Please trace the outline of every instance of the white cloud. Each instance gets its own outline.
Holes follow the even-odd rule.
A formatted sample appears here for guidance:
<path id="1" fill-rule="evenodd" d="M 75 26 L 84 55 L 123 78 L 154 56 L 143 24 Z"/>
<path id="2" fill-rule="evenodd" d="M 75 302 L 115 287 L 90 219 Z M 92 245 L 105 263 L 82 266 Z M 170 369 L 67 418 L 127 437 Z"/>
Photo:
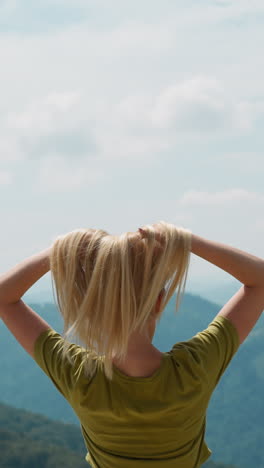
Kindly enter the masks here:
<path id="1" fill-rule="evenodd" d="M 186 133 L 201 138 L 207 138 L 215 133 L 228 134 L 248 131 L 253 124 L 253 119 L 246 105 L 236 100 L 230 101 L 228 94 L 216 79 L 198 76 L 190 80 L 186 80 L 167 87 L 155 96 L 131 95 L 113 103 L 109 99 L 103 101 L 94 97 L 92 101 L 89 93 L 77 91 L 52 93 L 32 101 L 23 110 L 16 112 L 10 110 L 2 126 L 1 152 L 5 160 L 28 159 L 46 157 L 54 153 L 66 158 L 70 156 L 95 158 L 101 161 L 108 160 L 131 160 L 155 158 L 161 152 L 172 150 Z"/>
<path id="2" fill-rule="evenodd" d="M 1 68 L 0 87 L 3 91 L 2 101 L 8 106 L 15 100 L 27 100 L 29 96 L 45 94 L 54 90 L 85 89 L 97 96 L 118 97 L 134 93 L 140 89 L 145 93 L 156 92 L 174 82 L 195 76 L 199 73 L 205 75 L 209 73 L 221 83 L 224 74 L 230 95 L 237 93 L 237 88 L 244 87 L 243 92 L 246 97 L 262 89 L 262 60 L 258 50 L 262 32 L 258 33 L 255 26 L 243 33 L 241 29 L 215 30 L 203 28 L 208 8 L 218 19 L 218 10 L 223 11 L 227 9 L 206 4 L 180 8 L 178 3 L 173 8 L 170 1 L 167 8 L 155 5 L 155 9 L 160 12 L 155 21 L 150 18 L 131 20 L 127 9 L 134 7 L 133 1 L 128 8 L 123 2 L 114 2 L 114 6 L 103 2 L 100 7 L 86 3 L 92 14 L 113 11 L 108 25 L 104 18 L 103 24 L 95 26 L 92 21 L 54 33 L 23 37 L 16 34 L 1 34 L 0 39 L 0 54 Z M 117 25 L 112 18 L 119 14 L 119 6 L 124 14 Z M 19 76 L 15 87 L 10 85 L 14 76 Z M 142 11 L 142 2 L 136 2 L 138 12 Z M 63 1 L 60 7 L 63 11 Z M 225 34 L 225 41 L 221 40 Z"/>
<path id="3" fill-rule="evenodd" d="M 58 128 L 65 127 L 74 126 L 75 122 L 73 118 L 73 114 L 76 113 L 76 106 L 79 96 L 77 93 L 53 93 L 51 94 L 36 100 L 28 105 L 24 111 L 15 113 L 11 111 L 7 116 L 7 126 L 11 129 L 29 137 L 37 137 L 43 135 L 48 135 Z"/>
<path id="4" fill-rule="evenodd" d="M 255 113 L 250 112 L 250 106 L 245 102 L 230 98 L 229 93 L 217 80 L 210 77 L 199 76 L 190 80 L 186 80 L 167 87 L 155 96 L 134 95 L 125 97 L 118 103 L 105 108 L 100 116 L 96 129 L 96 141 L 105 157 L 116 158 L 135 158 L 139 157 L 147 160 L 152 157 L 157 157 L 158 153 L 175 149 L 178 144 L 187 135 L 196 138 L 207 140 L 217 134 L 225 135 L 240 134 L 244 135 L 254 126 Z"/>
<path id="5" fill-rule="evenodd" d="M 247 130 L 251 128 L 252 122 L 247 103 L 231 100 L 228 92 L 223 88 L 218 80 L 205 76 L 198 76 L 171 86 L 164 90 L 157 99 L 156 104 L 152 113 L 152 122 L 158 127 L 172 128 L 179 131 L 192 133 L 199 132 L 203 132 L 208 133 L 217 131 L 226 132 L 231 132 L 235 130 Z"/>
<path id="6" fill-rule="evenodd" d="M 9 112 L 3 130 L 3 138 L 0 142 L 0 146 L 3 156 L 7 160 L 26 159 L 46 157 L 48 155 L 55 152 L 65 156 L 93 156 L 95 149 L 94 144 L 89 133 L 89 116 L 83 114 L 83 112 L 80 94 L 73 92 L 71 93 L 53 93 L 29 104 L 27 108 L 19 112 Z"/>
<path id="7" fill-rule="evenodd" d="M 89 215 L 96 225 L 108 224 L 109 231 L 123 230 L 126 225 L 133 229 L 149 220 L 154 222 L 160 219 L 174 220 L 209 238 L 225 241 L 263 253 L 263 185 L 261 177 L 264 168 L 262 152 L 263 78 L 264 62 L 259 48 L 264 39 L 261 18 L 264 8 L 263 0 L 221 2 L 192 0 L 154 2 L 150 0 L 96 0 L 50 0 L 0 1 L 1 30 L 0 41 L 0 94 L 1 104 L 0 127 L 0 163 L 3 190 L 8 193 L 8 213 L 4 221 L 8 233 L 4 243 L 10 245 L 10 231 L 15 237 L 14 220 L 23 219 L 22 240 L 31 250 L 36 238 L 46 240 L 50 229 L 74 228 L 73 224 L 83 219 L 83 207 L 96 191 L 96 203 L 89 206 Z M 21 255 L 21 244 L 9 252 L 11 256 Z M 31 223 L 33 218 L 36 229 L 33 234 Z M 200 279 L 202 267 L 196 273 Z"/>
<path id="8" fill-rule="evenodd" d="M 8 124 L 15 129 L 29 131 L 41 130 L 45 133 L 49 132 L 54 124 L 59 125 L 61 120 L 65 121 L 65 116 L 72 111 L 77 102 L 80 97 L 77 93 L 53 93 L 41 99 L 30 104 L 27 110 L 17 115 L 10 114 L 8 117 Z"/>

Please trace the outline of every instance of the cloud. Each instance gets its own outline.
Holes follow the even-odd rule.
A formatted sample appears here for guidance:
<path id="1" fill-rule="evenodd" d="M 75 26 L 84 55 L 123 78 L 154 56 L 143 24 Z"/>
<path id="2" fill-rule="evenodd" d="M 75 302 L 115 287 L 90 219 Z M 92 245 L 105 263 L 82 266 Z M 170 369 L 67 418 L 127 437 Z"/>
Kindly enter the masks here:
<path id="1" fill-rule="evenodd" d="M 87 203 L 96 196 L 96 202 L 89 205 L 89 215 L 95 224 L 106 226 L 111 232 L 129 226 L 134 229 L 148 220 L 155 222 L 159 219 L 174 220 L 209 238 L 221 240 L 262 251 L 263 235 L 262 161 L 263 71 L 263 61 L 259 46 L 263 40 L 262 16 L 264 5 L 262 0 L 220 2 L 191 0 L 154 2 L 150 0 L 122 1 L 52 0 L 0 1 L 0 91 L 1 103 L 0 126 L 0 182 L 6 196 L 8 189 L 8 209 L 5 222 L 9 236 L 14 232 L 14 220 L 21 219 L 23 241 L 31 250 L 34 243 L 30 220 L 36 220 L 34 235 L 44 240 L 50 230 L 76 224 L 83 218 Z M 13 247 L 10 256 L 21 255 L 21 242 L 16 251 Z M 200 279 L 202 267 L 196 273 Z"/>
<path id="2" fill-rule="evenodd" d="M 89 133 L 89 119 L 86 121 L 82 111 L 81 98 L 80 93 L 53 93 L 40 99 L 34 100 L 24 111 L 18 112 L 11 112 L 7 115 L 6 128 L 5 134 L 9 135 L 9 139 L 3 140 L 3 143 L 7 148 L 11 157 L 14 159 L 28 159 L 45 157 L 55 152 L 65 157 L 72 156 L 79 157 L 92 155 L 95 151 L 95 145 Z"/>
<path id="3" fill-rule="evenodd" d="M 250 130 L 252 123 L 251 117 L 248 111 L 248 106 L 246 102 L 241 101 L 231 100 L 223 86 L 217 79 L 205 76 L 198 76 L 186 81 L 180 82 L 165 89 L 158 97 L 151 116 L 153 124 L 158 127 L 172 128 L 177 131 L 193 133 L 200 132 L 204 133 L 217 132 L 231 132 L 235 130 Z"/>
<path id="4" fill-rule="evenodd" d="M 149 95 L 137 94 L 128 95 L 113 102 L 110 98 L 102 100 L 96 96 L 91 97 L 89 92 L 79 90 L 49 93 L 28 103 L 22 110 L 8 112 L 5 119 L 2 119 L 0 148 L 3 160 L 9 161 L 46 158 L 55 154 L 65 159 L 73 157 L 77 158 L 92 159 L 101 164 L 105 161 L 133 162 L 137 164 L 139 160 L 142 164 L 167 152 L 173 151 L 187 136 L 204 140 L 219 135 L 244 134 L 252 129 L 257 112 L 251 113 L 247 102 L 230 98 L 229 93 L 217 79 L 206 76 L 198 76 L 191 79 L 179 81 L 162 89 L 156 94 Z"/>
<path id="5" fill-rule="evenodd" d="M 0 58 L 2 64 L 0 82 L 0 87 L 4 90 L 2 99 L 8 103 L 25 96 L 25 102 L 29 95 L 47 93 L 53 90 L 88 89 L 95 95 L 112 95 L 114 99 L 128 92 L 142 89 L 144 93 L 156 92 L 170 83 L 195 76 L 200 73 L 215 75 L 220 82 L 224 74 L 231 95 L 236 95 L 237 88 L 242 87 L 245 96 L 257 92 L 256 81 L 260 82 L 257 87 L 262 90 L 262 78 L 259 72 L 262 62 L 258 52 L 258 46 L 261 41 L 262 31 L 256 32 L 255 24 L 250 31 L 244 32 L 235 28 L 224 30 L 225 41 L 223 41 L 223 27 L 212 30 L 210 17 L 204 28 L 208 9 L 218 19 L 218 9 L 214 6 L 209 7 L 206 1 L 198 6 L 193 2 L 191 8 L 180 8 L 180 3 L 173 7 L 169 1 L 167 7 L 153 6 L 157 14 L 154 21 L 143 2 L 136 2 L 136 7 L 141 14 L 136 21 L 130 18 L 130 8 L 134 7 L 133 1 L 127 12 L 127 4 L 119 2 L 107 6 L 105 2 L 93 4 L 87 2 L 89 13 L 89 22 L 68 28 L 61 19 L 60 30 L 33 35 L 4 34 L 0 35 Z M 15 88 L 10 86 L 13 76 L 20 76 Z M 120 13 L 120 7 L 123 13 L 118 25 L 114 20 Z M 108 25 L 105 17 L 109 11 L 112 11 Z M 102 17 L 101 22 L 93 22 L 94 16 Z M 48 23 L 52 21 L 52 10 Z M 65 2 L 61 2 L 61 11 Z M 37 12 L 39 4 L 34 7 Z"/>
<path id="6" fill-rule="evenodd" d="M 111 105 L 103 111 L 96 127 L 96 137 L 97 145 L 101 150 L 105 157 L 116 158 L 147 158 L 156 157 L 158 153 L 175 149 L 187 135 L 193 139 L 197 138 L 206 140 L 217 135 L 227 136 L 234 134 L 245 134 L 253 128 L 256 113 L 250 112 L 250 105 L 242 100 L 230 98 L 228 90 L 216 79 L 205 76 L 199 76 L 192 79 L 180 81 L 161 90 L 159 94 L 153 96 L 139 95 L 127 96 L 118 103 Z"/>
<path id="7" fill-rule="evenodd" d="M 220 40 L 223 33 L 214 36 L 211 29 L 202 32 L 202 36 L 194 29 L 191 34 L 192 19 L 197 7 L 195 2 L 189 2 L 185 9 L 179 1 L 173 8 L 170 2 L 165 2 L 168 8 L 154 5 L 147 22 L 143 22 L 147 3 L 136 1 L 129 7 L 118 1 L 112 6 L 103 1 L 98 3 L 98 7 L 89 5 L 91 15 L 112 11 L 108 25 L 105 17 L 100 25 L 91 23 L 54 32 L 22 38 L 15 34 L 1 35 L 0 58 L 3 64 L 0 80 L 1 102 L 6 112 L 2 119 L 0 133 L 0 161 L 42 160 L 57 157 L 66 161 L 72 159 L 93 162 L 98 169 L 106 164 L 134 166 L 148 165 L 150 161 L 168 157 L 172 163 L 178 148 L 185 156 L 195 144 L 222 141 L 233 137 L 250 135 L 254 127 L 256 118 L 263 114 L 263 108 L 252 104 L 250 97 L 256 88 L 247 83 L 242 91 L 238 89 L 245 75 L 233 76 L 225 61 L 228 53 L 228 59 L 235 68 L 238 50 L 244 50 L 238 38 L 239 47 L 230 52 L 230 35 L 224 43 Z M 210 48 L 203 48 L 210 38 L 215 39 L 224 57 L 212 46 L 213 63 L 208 55 Z M 128 14 L 131 6 L 144 15 L 136 19 Z M 62 9 L 73 4 L 70 0 L 66 2 L 55 0 L 54 4 Z M 165 22 L 165 16 L 175 8 L 180 8 L 180 12 Z M 204 1 L 203 6 L 199 5 L 200 16 L 209 9 Z M 75 7 L 85 8 L 85 2 L 77 1 Z M 196 28 L 201 28 L 203 23 L 196 17 Z M 262 86 L 262 76 L 251 72 L 251 78 L 258 76 Z M 11 85 L 14 76 L 19 76 L 15 86 Z M 226 83 L 222 76 L 225 70 L 228 77 Z M 247 58 L 241 68 L 247 69 Z M 215 74 L 213 67 L 216 62 L 218 67 Z M 246 49 L 247 57 L 253 55 Z M 216 15 L 217 8 L 211 5 Z"/>
<path id="8" fill-rule="evenodd" d="M 105 112 L 111 115 L 109 122 L 105 122 L 102 115 L 99 122 L 104 122 L 103 126 L 97 125 L 101 143 L 111 151 L 111 147 L 116 148 L 118 152 L 125 151 L 121 142 L 125 134 L 127 151 L 131 151 L 136 156 L 137 152 L 147 155 L 148 151 L 153 152 L 168 150 L 173 148 L 181 138 L 188 134 L 194 137 L 207 138 L 216 134 L 227 135 L 250 131 L 254 123 L 255 113 L 250 113 L 250 105 L 246 102 L 230 98 L 229 93 L 218 80 L 204 76 L 199 76 L 189 80 L 180 81 L 161 90 L 159 94 L 153 97 L 140 95 L 128 96 Z"/>
<path id="9" fill-rule="evenodd" d="M 31 103 L 25 111 L 17 114 L 10 113 L 7 120 L 10 127 L 19 130 L 29 132 L 37 130 L 42 131 L 44 134 L 51 131 L 54 125 L 59 126 L 62 119 L 64 124 L 65 122 L 66 118 L 73 109 L 79 98 L 78 93 L 52 93 Z"/>

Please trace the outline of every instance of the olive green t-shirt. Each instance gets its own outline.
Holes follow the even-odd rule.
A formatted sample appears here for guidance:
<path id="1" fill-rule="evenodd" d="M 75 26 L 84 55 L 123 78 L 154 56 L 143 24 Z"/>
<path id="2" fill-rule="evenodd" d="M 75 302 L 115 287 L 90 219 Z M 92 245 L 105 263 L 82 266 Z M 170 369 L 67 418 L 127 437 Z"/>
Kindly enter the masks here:
<path id="1" fill-rule="evenodd" d="M 99 367 L 93 378 L 86 378 L 83 372 L 76 376 L 76 370 L 79 365 L 83 349 L 73 343 L 69 349 L 69 354 L 75 357 L 73 365 L 67 359 L 62 362 L 60 346 L 62 337 L 52 329 L 47 330 L 40 335 L 35 344 L 35 360 L 67 400 L 79 418 L 85 443 L 88 451 L 86 459 L 94 468 L 155 468 L 193 468 L 200 467 L 212 453 L 204 441 L 206 422 L 206 412 L 211 395 L 219 380 L 239 346 L 239 339 L 235 327 L 228 319 L 218 315 L 205 330 L 197 334 L 189 340 L 176 343 L 169 352 L 164 353 L 160 368 L 150 377 L 129 377 L 113 366 L 113 381 L 108 380 L 104 374 L 103 368 Z"/>

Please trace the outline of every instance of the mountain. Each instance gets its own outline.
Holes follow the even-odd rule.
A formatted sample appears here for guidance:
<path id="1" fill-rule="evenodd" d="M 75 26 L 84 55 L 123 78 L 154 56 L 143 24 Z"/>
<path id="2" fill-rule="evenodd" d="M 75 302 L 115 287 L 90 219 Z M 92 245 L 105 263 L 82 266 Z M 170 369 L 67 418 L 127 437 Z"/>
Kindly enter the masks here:
<path id="1" fill-rule="evenodd" d="M 0 468 L 57 468 L 61 466 L 65 468 L 86 468 L 90 466 L 85 460 L 86 451 L 80 431 L 75 425 L 64 424 L 52 421 L 43 416 L 33 414 L 27 411 L 15 409 L 6 405 L 0 404 Z"/>
<path id="2" fill-rule="evenodd" d="M 211 400 L 208 411 L 206 440 L 213 453 L 212 461 L 235 465 L 244 468 L 251 466 L 258 468 L 264 468 L 264 454 L 262 450 L 263 436 L 262 423 L 264 416 L 263 392 L 264 368 L 264 352 L 263 348 L 264 326 L 262 316 L 255 328 L 236 354 L 214 393 Z M 2 323 L 0 329 L 0 347 L 2 378 L 0 386 L 0 401 L 15 406 L 43 414 L 53 419 L 78 424 L 77 419 L 69 405 L 57 391 L 53 385 L 32 360 L 17 343 Z M 174 343 L 188 339 L 207 326 L 222 306 L 186 292 L 179 311 L 175 316 L 175 296 L 169 303 L 158 326 L 153 343 L 162 351 L 170 350 Z M 62 323 L 56 308 L 54 304 L 30 304 L 32 308 L 45 318 L 56 330 L 61 331 Z"/>
<path id="3" fill-rule="evenodd" d="M 75 425 L 59 423 L 37 414 L 33 414 L 24 410 L 19 410 L 0 403 L 0 468 L 58 468 L 62 466 L 65 468 L 89 468 L 89 464 L 84 459 L 86 452 L 80 431 Z M 204 466 L 204 468 L 236 468 L 230 466 L 208 462 Z"/>
<path id="4" fill-rule="evenodd" d="M 193 295 L 200 295 L 205 299 L 213 302 L 219 304 L 223 304 L 238 290 L 240 286 L 240 282 L 233 278 L 229 278 L 229 279 L 225 281 L 209 283 L 203 279 L 199 281 L 188 278 L 187 285 L 188 292 Z M 27 303 L 54 303 L 54 296 L 51 288 L 50 287 L 51 278 L 47 274 L 46 282 L 43 284 L 47 285 L 43 288 L 37 283 L 25 294 L 23 299 Z M 44 278 L 41 279 L 44 281 Z"/>
<path id="5" fill-rule="evenodd" d="M 193 283 L 191 288 L 189 284 L 189 293 L 196 295 L 198 294 L 207 300 L 220 304 L 224 304 L 240 287 L 241 283 L 235 279 L 232 278 L 225 282 L 215 283 L 209 285 L 203 280 L 199 283 Z"/>

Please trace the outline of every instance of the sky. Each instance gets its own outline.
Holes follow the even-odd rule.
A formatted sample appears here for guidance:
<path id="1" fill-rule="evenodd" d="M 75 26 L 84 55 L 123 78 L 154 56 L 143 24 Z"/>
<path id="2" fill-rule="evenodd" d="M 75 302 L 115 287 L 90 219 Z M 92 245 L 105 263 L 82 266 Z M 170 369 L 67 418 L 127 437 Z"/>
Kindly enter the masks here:
<path id="1" fill-rule="evenodd" d="M 1 272 L 52 244 L 58 235 L 80 228 L 89 227 L 105 229 L 111 234 L 137 230 L 140 226 L 162 220 L 187 228 L 197 235 L 234 246 L 264 258 L 264 194 L 263 185 L 264 163 L 263 155 L 264 77 L 264 4 L 262 0 L 179 1 L 175 0 L 95 0 L 0 0 L 0 154 Z M 231 276 L 192 254 L 186 290 L 210 296 L 218 288 L 233 281 Z M 47 274 L 32 291 L 46 290 L 51 282 Z"/>

